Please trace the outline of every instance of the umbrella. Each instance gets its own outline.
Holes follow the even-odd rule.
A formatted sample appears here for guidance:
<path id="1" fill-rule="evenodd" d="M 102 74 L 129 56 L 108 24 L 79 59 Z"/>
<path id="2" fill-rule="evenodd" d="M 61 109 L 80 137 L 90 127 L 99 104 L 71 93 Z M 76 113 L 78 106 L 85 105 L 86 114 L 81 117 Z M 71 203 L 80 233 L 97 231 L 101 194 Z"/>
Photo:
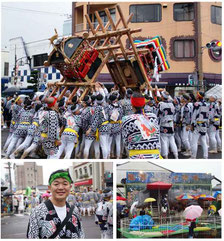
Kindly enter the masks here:
<path id="1" fill-rule="evenodd" d="M 194 197 L 188 194 L 183 194 L 175 198 L 178 200 L 193 200 L 194 198 Z"/>
<path id="2" fill-rule="evenodd" d="M 200 199 L 204 201 L 212 201 L 217 200 L 215 198 L 209 195 L 203 194 L 196 196 L 195 199 Z"/>
<path id="3" fill-rule="evenodd" d="M 144 200 L 145 203 L 149 202 L 153 202 L 157 200 L 155 199 L 150 197 Z"/>
<path id="4" fill-rule="evenodd" d="M 48 197 L 52 196 L 48 193 L 44 193 L 43 195 L 42 193 L 42 198 Z"/>
<path id="5" fill-rule="evenodd" d="M 19 88 L 15 87 L 11 87 L 9 88 L 8 88 L 1 93 L 7 94 L 5 93 L 13 93 L 18 92 L 21 90 Z"/>
<path id="6" fill-rule="evenodd" d="M 134 207 L 138 205 L 138 201 L 136 201 L 131 205 L 130 212 L 132 214 Z"/>
<path id="7" fill-rule="evenodd" d="M 187 220 L 194 220 L 199 217 L 200 217 L 203 211 L 203 209 L 198 205 L 192 205 L 188 207 L 184 210 L 183 215 Z"/>
<path id="8" fill-rule="evenodd" d="M 118 201 L 119 200 L 126 201 L 127 199 L 121 196 L 117 196 L 116 200 Z"/>
<path id="9" fill-rule="evenodd" d="M 219 215 L 222 216 L 222 209 L 221 209 L 219 210 L 218 211 Z"/>
<path id="10" fill-rule="evenodd" d="M 221 195 L 221 191 L 216 191 L 213 196 L 214 198 L 218 198 L 217 197 L 220 193 Z"/>
<path id="11" fill-rule="evenodd" d="M 150 190 L 167 190 L 171 188 L 172 186 L 173 185 L 169 183 L 159 182 L 153 182 L 155 183 L 151 183 L 147 184 L 147 189 Z"/>

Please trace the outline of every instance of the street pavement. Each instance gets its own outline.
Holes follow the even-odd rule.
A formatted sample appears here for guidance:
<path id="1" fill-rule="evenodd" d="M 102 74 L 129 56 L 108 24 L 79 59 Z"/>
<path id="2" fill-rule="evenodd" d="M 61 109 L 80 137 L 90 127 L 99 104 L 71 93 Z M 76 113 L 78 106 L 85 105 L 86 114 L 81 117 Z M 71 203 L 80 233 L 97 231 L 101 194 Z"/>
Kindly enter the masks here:
<path id="1" fill-rule="evenodd" d="M 8 135 L 8 131 L 10 130 L 7 129 L 2 129 L 1 134 L 1 149 L 3 152 L 3 148 L 4 144 L 6 141 Z M 209 154 L 208 159 L 221 159 L 222 157 L 222 153 L 219 153 L 215 154 Z M 200 144 L 198 148 L 197 159 L 203 159 L 203 152 L 201 147 Z M 188 159 L 190 158 L 185 156 L 180 153 L 179 154 L 179 159 Z M 169 159 L 173 159 L 174 157 L 171 153 L 169 156 Z M 31 157 L 33 158 L 31 159 L 37 159 L 35 158 Z M 222 133 L 219 135 L 222 136 Z"/>
<path id="2" fill-rule="evenodd" d="M 1 218 L 1 238 L 4 239 L 25 239 L 26 237 L 27 227 L 29 219 L 29 215 L 25 214 L 15 214 L 11 216 L 6 216 Z M 86 239 L 100 239 L 100 229 L 95 223 L 95 218 L 93 214 L 92 216 L 88 216 L 82 217 L 82 221 Z"/>

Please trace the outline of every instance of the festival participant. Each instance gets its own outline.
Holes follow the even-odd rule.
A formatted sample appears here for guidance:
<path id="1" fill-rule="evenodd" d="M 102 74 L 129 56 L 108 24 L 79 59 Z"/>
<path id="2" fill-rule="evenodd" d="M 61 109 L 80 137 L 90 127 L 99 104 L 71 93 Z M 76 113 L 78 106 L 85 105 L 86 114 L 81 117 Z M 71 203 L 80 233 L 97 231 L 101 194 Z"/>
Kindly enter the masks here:
<path id="1" fill-rule="evenodd" d="M 49 178 L 49 185 L 48 187 L 52 195 L 50 199 L 42 203 L 32 210 L 28 226 L 27 234 L 27 238 L 32 239 L 37 239 L 54 238 L 61 239 L 65 238 L 67 239 L 84 238 L 84 232 L 82 226 L 81 220 L 76 207 L 70 205 L 65 201 L 71 190 L 71 185 L 73 182 L 68 171 L 69 170 L 59 170 L 52 173 Z"/>
<path id="2" fill-rule="evenodd" d="M 39 111 L 42 106 L 41 104 L 36 104 L 35 109 L 35 113 L 33 117 L 33 119 L 28 128 L 27 135 L 23 143 L 18 147 L 16 149 L 12 155 L 15 157 L 16 156 L 21 152 L 27 149 L 31 144 L 36 132 L 37 128 L 39 128 Z"/>
<path id="3" fill-rule="evenodd" d="M 133 92 L 130 88 L 128 89 L 127 89 L 125 94 L 125 98 L 120 101 L 121 105 L 123 109 L 123 116 L 129 115 L 134 113 L 133 112 L 131 102 L 131 97 L 133 93 Z"/>
<path id="4" fill-rule="evenodd" d="M 181 126 L 180 121 L 181 111 L 181 107 L 180 98 L 178 97 L 174 97 L 173 103 L 174 103 L 175 110 L 174 121 L 174 137 L 177 145 L 178 151 L 179 153 L 181 150 Z"/>
<path id="5" fill-rule="evenodd" d="M 61 145 L 61 141 L 59 139 L 59 133 L 60 129 L 59 124 L 58 110 L 57 99 L 56 97 L 50 97 L 46 99 L 47 107 L 47 108 L 40 112 L 39 117 L 39 121 L 41 136 L 41 142 L 45 153 L 48 157 L 48 159 L 55 159 L 58 151 L 58 146 Z"/>
<path id="6" fill-rule="evenodd" d="M 175 109 L 173 103 L 172 103 L 168 101 L 169 97 L 169 93 L 166 91 L 162 91 L 161 94 L 162 101 L 159 103 L 158 108 L 158 118 L 160 126 L 160 131 L 161 149 L 161 153 L 164 158 L 168 159 L 169 147 L 170 147 L 172 152 L 173 152 L 175 159 L 178 159 L 178 152 L 174 137 L 174 121 Z"/>
<path id="7" fill-rule="evenodd" d="M 203 158 L 206 159 L 208 158 L 208 146 L 206 140 L 206 135 L 208 127 L 209 111 L 209 107 L 207 103 L 205 102 L 204 97 L 204 93 L 202 92 L 198 92 L 196 97 L 197 101 L 194 105 L 191 123 L 193 132 L 192 137 L 191 149 L 192 153 L 191 158 L 195 159 L 197 155 L 199 137 L 201 137 L 201 143 L 203 151 Z"/>
<path id="8" fill-rule="evenodd" d="M 82 212 L 81 210 L 83 216 L 85 216 L 87 210 L 87 213 L 90 207 L 90 198 L 88 194 L 86 189 L 85 189 L 82 194 L 81 196 L 82 198 L 82 210 L 81 208 Z M 90 213 L 87 214 L 90 216 Z"/>
<path id="9" fill-rule="evenodd" d="M 123 115 L 123 111 L 121 105 L 118 104 L 118 99 L 119 97 L 114 91 L 113 94 L 110 94 L 109 99 L 109 103 L 108 109 L 110 125 L 110 132 L 108 146 L 109 146 L 108 155 L 108 159 L 111 152 L 111 148 L 113 140 L 114 140 L 116 147 L 116 158 L 119 159 L 121 154 L 121 125 L 122 121 L 121 120 Z"/>
<path id="10" fill-rule="evenodd" d="M 92 117 L 92 122 L 90 126 L 90 127 L 86 133 L 88 136 L 90 132 L 96 133 L 96 141 L 99 141 L 100 146 L 102 150 L 103 158 L 104 159 L 106 159 L 108 156 L 108 145 L 109 137 L 110 125 L 108 119 L 108 114 L 106 110 L 107 110 L 104 106 L 104 99 L 103 95 L 99 94 L 96 97 L 96 102 L 97 104 L 94 110 L 94 113 Z M 99 159 L 100 157 L 100 151 L 99 148 L 97 153 L 95 153 L 96 158 Z"/>
<path id="11" fill-rule="evenodd" d="M 91 99 L 88 95 L 83 98 L 83 107 L 84 107 L 81 113 L 82 126 L 83 134 L 83 141 L 82 139 L 83 144 L 81 144 L 80 151 L 81 153 L 83 148 L 82 146 L 84 143 L 84 148 L 83 155 L 85 159 L 88 159 L 89 155 L 90 147 L 94 141 L 94 148 L 98 150 L 97 145 L 99 144 L 95 142 L 96 137 L 96 133 L 90 129 L 91 124 L 92 122 L 94 111 L 94 107 L 91 106 Z"/>
<path id="12" fill-rule="evenodd" d="M 180 119 L 181 125 L 181 139 L 184 147 L 186 151 L 182 154 L 186 156 L 191 156 L 191 150 L 189 138 L 190 133 L 191 115 L 190 99 L 189 96 L 185 95 L 184 94 L 181 98 L 182 107 L 181 108 L 181 115 Z"/>
<path id="13" fill-rule="evenodd" d="M 103 200 L 98 203 L 97 205 L 95 219 L 95 223 L 99 225 L 101 232 L 101 239 L 112 239 L 113 237 L 113 205 L 111 201 L 112 193 L 112 191 L 108 188 L 107 188 L 103 191 L 102 196 Z"/>
<path id="14" fill-rule="evenodd" d="M 13 133 L 16 129 L 19 123 L 20 112 L 22 109 L 23 102 L 24 100 L 20 97 L 22 96 L 18 96 L 15 100 L 14 104 L 11 104 L 11 108 L 10 108 L 12 113 L 12 117 L 10 125 L 9 134 L 3 149 L 6 153 L 6 151 L 11 141 L 13 134 Z M 12 103 L 12 100 L 9 102 Z"/>
<path id="15" fill-rule="evenodd" d="M 95 192 L 94 193 L 92 188 L 90 188 L 88 194 L 88 195 L 90 199 L 90 206 L 88 212 L 89 216 L 92 216 L 90 215 L 95 213 L 96 204 L 97 200 L 97 196 Z"/>
<path id="16" fill-rule="evenodd" d="M 34 110 L 32 109 L 31 102 L 28 98 L 24 102 L 24 108 L 20 110 L 18 127 L 16 129 L 14 132 L 11 140 L 7 150 L 6 158 L 10 158 L 10 155 L 15 147 L 17 148 L 23 141 L 25 138 L 27 134 L 28 128 L 30 124 L 32 121 L 34 113 Z"/>
<path id="17" fill-rule="evenodd" d="M 159 127 L 157 118 L 155 114 L 149 113 L 144 113 L 143 111 L 145 104 L 145 99 L 143 95 L 139 93 L 134 93 L 131 98 L 131 102 L 133 107 L 134 114 L 128 116 L 124 116 L 122 120 L 122 137 L 126 146 L 129 151 L 129 158 L 133 159 L 140 158 L 146 159 L 149 158 L 157 159 L 161 158 L 160 153 Z"/>
<path id="18" fill-rule="evenodd" d="M 63 132 L 61 137 L 62 145 L 60 145 L 59 150 L 56 157 L 59 159 L 64 151 L 65 151 L 65 155 L 64 159 L 70 159 L 74 148 L 78 144 L 78 140 L 79 136 L 78 133 L 81 126 L 81 118 L 79 114 L 79 106 L 77 105 L 71 107 L 70 111 L 67 111 L 64 115 L 65 121 L 66 119 L 66 124 Z"/>
<path id="19" fill-rule="evenodd" d="M 211 141 L 209 141 L 211 149 L 211 150 L 208 152 L 212 154 L 216 153 L 221 152 L 221 141 L 219 133 L 220 119 L 221 115 L 218 103 L 217 102 L 217 96 L 214 94 L 209 97 L 210 104 L 209 109 L 209 140 Z"/>

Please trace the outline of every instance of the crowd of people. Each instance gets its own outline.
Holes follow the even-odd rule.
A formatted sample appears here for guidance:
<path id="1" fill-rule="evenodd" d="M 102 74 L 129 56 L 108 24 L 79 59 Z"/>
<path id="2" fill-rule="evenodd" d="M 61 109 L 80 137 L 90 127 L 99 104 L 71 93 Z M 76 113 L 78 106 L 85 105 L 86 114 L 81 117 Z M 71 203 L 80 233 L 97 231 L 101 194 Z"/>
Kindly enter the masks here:
<path id="1" fill-rule="evenodd" d="M 100 83 L 96 83 L 92 91 L 81 100 L 82 88 L 70 99 L 71 91 L 67 90 L 63 98 L 58 100 L 60 93 L 51 94 L 51 88 L 49 88 L 41 95 L 34 94 L 33 96 L 25 97 L 16 96 L 6 103 L 12 116 L 10 125 L 9 134 L 4 146 L 5 158 L 16 158 L 20 156 L 22 160 L 36 151 L 44 150 L 42 155 L 51 159 L 90 158 L 123 158 L 167 158 L 171 156 L 177 159 L 180 154 L 192 158 L 196 158 L 199 144 L 203 147 L 203 158 L 208 158 L 208 153 L 212 154 L 221 152 L 221 142 L 220 135 L 222 102 L 215 94 L 205 98 L 204 92 L 190 93 L 185 93 L 180 96 L 171 97 L 168 91 L 149 88 L 145 88 L 138 92 L 134 92 L 130 89 L 124 89 L 125 96 L 122 96 L 115 86 L 110 92 Z"/>

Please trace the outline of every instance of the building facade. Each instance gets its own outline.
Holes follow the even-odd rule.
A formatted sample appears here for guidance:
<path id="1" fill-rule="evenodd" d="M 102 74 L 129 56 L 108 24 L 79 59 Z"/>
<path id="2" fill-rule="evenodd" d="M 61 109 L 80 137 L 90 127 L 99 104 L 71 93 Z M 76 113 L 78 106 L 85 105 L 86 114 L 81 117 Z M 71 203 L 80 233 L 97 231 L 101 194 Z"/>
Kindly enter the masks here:
<path id="1" fill-rule="evenodd" d="M 160 36 L 167 55 L 167 59 L 171 67 L 168 71 L 161 72 L 161 76 L 160 80 L 161 86 L 166 86 L 167 90 L 173 92 L 174 90 L 185 89 L 191 90 L 196 89 L 201 89 L 203 85 L 207 88 L 217 84 L 221 84 L 222 49 L 217 47 L 210 49 L 205 48 L 206 44 L 212 41 L 221 41 L 222 27 L 222 6 L 221 2 L 188 2 L 184 3 L 174 2 L 149 2 L 115 2 L 111 3 L 101 2 L 100 3 L 94 2 L 75 2 L 72 7 L 72 19 L 73 35 L 81 35 L 86 31 L 90 32 L 87 22 L 85 18 L 85 14 L 89 15 L 92 22 L 97 26 L 97 20 L 94 12 L 98 11 L 101 18 L 104 24 L 108 21 L 104 9 L 108 8 L 114 21 L 118 21 L 119 15 L 116 9 L 116 5 L 119 4 L 126 20 L 131 13 L 134 14 L 130 24 L 128 25 L 131 29 L 142 28 L 141 32 L 135 35 L 134 39 L 144 40 L 158 35 Z M 99 80 L 106 83 L 112 81 L 106 66 L 99 76 Z M 122 41 L 125 46 L 129 48 L 129 43 L 127 37 L 123 37 Z M 193 82 L 189 85 L 191 78 Z"/>
<path id="2" fill-rule="evenodd" d="M 32 188 L 36 188 L 39 185 L 43 185 L 43 170 L 42 166 L 38 166 L 35 162 L 24 162 L 24 164 L 22 165 L 16 165 L 14 174 L 15 176 L 15 181 L 16 189 L 19 190 L 26 189 L 28 186 Z"/>
<path id="3" fill-rule="evenodd" d="M 2 92 L 5 88 L 5 85 L 8 83 L 9 79 L 9 51 L 5 50 L 2 50 L 1 53 L 1 86 Z"/>
<path id="4" fill-rule="evenodd" d="M 72 175 L 74 183 L 74 188 L 79 191 L 88 190 L 93 187 L 93 190 L 97 190 L 95 189 L 101 190 L 109 186 L 111 187 L 113 184 L 112 185 L 113 175 L 113 163 L 111 162 L 77 162 L 73 163 L 73 170 Z"/>
<path id="5" fill-rule="evenodd" d="M 212 195 L 212 175 L 207 173 L 177 173 L 162 167 L 150 162 L 145 163 L 141 162 L 136 163 L 128 162 L 117 166 L 117 184 L 118 192 L 120 191 L 127 199 L 130 204 L 137 200 L 143 202 L 146 198 L 151 197 L 155 197 L 152 195 L 158 195 L 158 192 L 168 193 L 168 197 L 171 202 L 176 201 L 176 197 L 184 193 L 195 195 L 203 194 Z M 160 182 L 170 184 L 172 184 L 170 188 L 165 191 L 158 188 L 152 190 L 148 189 L 148 185 L 156 182 Z"/>

